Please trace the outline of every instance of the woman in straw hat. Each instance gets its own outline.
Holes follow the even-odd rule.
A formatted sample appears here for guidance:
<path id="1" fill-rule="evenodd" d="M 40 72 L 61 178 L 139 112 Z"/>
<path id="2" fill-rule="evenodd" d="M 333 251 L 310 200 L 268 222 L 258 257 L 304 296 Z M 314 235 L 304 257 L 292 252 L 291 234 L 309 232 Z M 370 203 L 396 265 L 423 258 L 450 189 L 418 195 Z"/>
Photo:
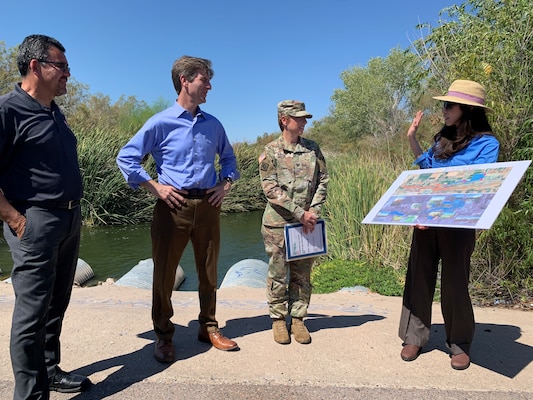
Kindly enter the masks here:
<path id="1" fill-rule="evenodd" d="M 475 229 L 449 228 L 415 226 L 413 235 L 403 298 L 403 304 L 398 335 L 404 341 L 400 357 L 405 361 L 412 361 L 416 359 L 429 338 L 431 322 L 432 301 L 434 296 L 439 260 L 441 261 L 441 305 L 445 326 L 447 345 L 451 353 L 451 367 L 460 371 L 470 366 L 470 349 L 475 327 L 473 311 L 468 289 L 470 269 L 470 259 L 475 243 Z M 443 101 L 444 126 L 434 137 L 434 142 L 431 148 L 424 153 L 416 138 L 416 133 L 423 115 L 422 111 L 418 111 L 407 133 L 410 146 L 420 168 L 433 168 L 497 162 L 500 143 L 494 136 L 486 115 L 491 109 L 485 105 L 485 89 L 477 82 L 466 80 L 455 80 L 445 96 L 438 96 L 433 98 Z"/>

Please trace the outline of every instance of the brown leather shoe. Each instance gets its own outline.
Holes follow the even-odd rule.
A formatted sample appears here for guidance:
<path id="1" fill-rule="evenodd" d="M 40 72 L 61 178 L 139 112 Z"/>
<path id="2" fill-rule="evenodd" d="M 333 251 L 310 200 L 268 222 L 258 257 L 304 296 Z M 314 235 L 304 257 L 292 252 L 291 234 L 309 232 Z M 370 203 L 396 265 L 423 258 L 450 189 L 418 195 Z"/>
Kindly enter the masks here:
<path id="1" fill-rule="evenodd" d="M 210 343 L 216 348 L 220 350 L 227 351 L 240 350 L 236 342 L 232 340 L 225 337 L 220 330 L 217 329 L 211 332 L 207 332 L 207 327 L 200 327 L 198 334 L 198 340 L 205 343 Z"/>
<path id="2" fill-rule="evenodd" d="M 407 361 L 414 361 L 420 355 L 422 347 L 410 344 L 407 344 L 402 348 L 401 355 L 402 360 Z"/>
<path id="3" fill-rule="evenodd" d="M 162 363 L 171 363 L 175 361 L 175 349 L 172 340 L 162 340 L 158 339 L 156 340 L 154 356 L 156 360 Z"/>
<path id="4" fill-rule="evenodd" d="M 451 365 L 453 369 L 458 370 L 462 370 L 467 369 L 470 365 L 470 356 L 465 353 L 459 353 L 461 354 L 456 354 L 451 356 Z"/>

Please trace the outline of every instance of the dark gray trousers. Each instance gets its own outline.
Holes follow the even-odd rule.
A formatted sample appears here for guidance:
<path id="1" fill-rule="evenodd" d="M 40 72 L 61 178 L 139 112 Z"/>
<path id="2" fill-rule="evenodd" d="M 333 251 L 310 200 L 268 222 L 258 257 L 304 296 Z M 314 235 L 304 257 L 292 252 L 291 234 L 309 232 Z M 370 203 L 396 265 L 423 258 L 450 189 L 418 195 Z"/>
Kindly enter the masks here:
<path id="1" fill-rule="evenodd" d="M 431 228 L 426 230 L 414 229 L 403 297 L 403 305 L 400 319 L 399 336 L 407 344 L 412 344 L 422 347 L 428 342 L 431 323 L 432 303 L 435 290 L 439 261 L 441 261 L 441 308 L 445 326 L 447 345 L 451 350 L 452 354 L 469 353 L 474 334 L 475 324 L 473 310 L 468 290 L 470 270 L 470 260 L 475 244 L 475 230 L 458 228 Z"/>
<path id="2" fill-rule="evenodd" d="M 64 315 L 70 299 L 79 251 L 81 219 L 80 207 L 70 210 L 52 210 L 35 207 L 20 210 L 27 218 L 24 236 L 19 240 L 11 229 L 4 222 L 4 236 L 10 248 L 14 264 L 11 276 L 16 299 L 13 314 L 10 344 L 11 361 L 15 379 L 14 399 L 49 399 L 49 376 L 55 375 L 55 369 L 60 361 L 60 336 Z"/>

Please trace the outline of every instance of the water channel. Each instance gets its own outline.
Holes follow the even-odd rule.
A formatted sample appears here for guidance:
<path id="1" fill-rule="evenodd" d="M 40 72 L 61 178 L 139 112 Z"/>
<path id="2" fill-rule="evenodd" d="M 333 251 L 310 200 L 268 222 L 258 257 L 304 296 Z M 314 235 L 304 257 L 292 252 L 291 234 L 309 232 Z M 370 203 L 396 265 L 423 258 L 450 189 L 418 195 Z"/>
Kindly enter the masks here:
<path id="1" fill-rule="evenodd" d="M 119 279 L 140 261 L 151 257 L 150 224 L 139 225 L 92 227 L 83 227 L 80 248 L 80 256 L 91 268 L 95 272 L 95 277 L 86 283 L 87 286 L 95 285 L 100 281 L 104 281 L 108 278 Z M 218 272 L 219 287 L 228 269 L 239 261 L 246 259 L 257 259 L 268 262 L 260 232 L 262 211 L 257 211 L 221 216 L 221 245 Z M 189 243 L 181 260 L 180 265 L 185 273 L 185 280 L 178 290 L 186 291 L 197 291 L 197 280 L 192 247 Z M 2 272 L 1 279 L 7 278 L 10 273 L 12 262 L 8 246 L 3 240 L 0 244 L 0 268 Z"/>

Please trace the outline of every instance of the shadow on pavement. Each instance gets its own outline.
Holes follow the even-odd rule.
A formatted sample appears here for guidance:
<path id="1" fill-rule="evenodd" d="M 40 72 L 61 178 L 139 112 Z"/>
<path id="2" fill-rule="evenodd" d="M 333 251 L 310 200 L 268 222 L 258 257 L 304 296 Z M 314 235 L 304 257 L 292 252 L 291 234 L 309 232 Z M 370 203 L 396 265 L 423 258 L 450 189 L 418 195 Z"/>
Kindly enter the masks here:
<path id="1" fill-rule="evenodd" d="M 306 325 L 310 333 L 311 332 L 315 332 L 326 329 L 334 329 L 360 326 L 366 323 L 376 321 L 383 320 L 385 317 L 377 315 L 338 315 L 332 316 L 320 314 L 310 314 L 308 319 L 306 319 Z"/>
<path id="2" fill-rule="evenodd" d="M 375 315 L 363 315 L 355 316 L 337 315 L 333 316 L 321 314 L 310 314 L 305 319 L 305 324 L 310 333 L 326 329 L 331 329 L 360 326 L 365 323 L 384 319 L 386 317 Z M 225 335 L 231 338 L 240 337 L 263 331 L 267 331 L 272 329 L 272 319 L 267 315 L 260 315 L 251 317 L 234 319 L 226 321 L 226 326 L 221 329 Z"/>
<path id="3" fill-rule="evenodd" d="M 161 372 L 171 365 L 160 363 L 154 359 L 154 345 L 156 338 L 154 331 L 150 330 L 136 335 L 140 338 L 152 340 L 152 343 L 147 344 L 140 349 L 130 353 L 102 360 L 78 369 L 72 372 L 87 376 L 111 369 L 116 369 L 102 381 L 92 385 L 88 391 L 78 394 L 70 399 L 85 400 L 102 399 L 120 392 L 133 385 Z M 197 341 L 198 325 L 196 320 L 190 322 L 188 327 L 175 324 L 174 342 L 176 349 L 176 361 L 190 358 L 209 350 L 211 346 Z M 179 337 L 179 343 L 175 339 Z"/>
<path id="4" fill-rule="evenodd" d="M 533 347 L 517 342 L 521 335 L 521 330 L 519 326 L 477 323 L 474 340 L 472 345 L 471 354 L 471 362 L 482 367 L 512 379 L 517 375 L 533 361 Z M 443 324 L 433 324 L 431 328 L 432 332 L 428 343 L 423 350 L 424 353 L 434 350 L 438 350 L 446 353 L 450 353 L 445 344 L 446 338 L 445 332 Z"/>

